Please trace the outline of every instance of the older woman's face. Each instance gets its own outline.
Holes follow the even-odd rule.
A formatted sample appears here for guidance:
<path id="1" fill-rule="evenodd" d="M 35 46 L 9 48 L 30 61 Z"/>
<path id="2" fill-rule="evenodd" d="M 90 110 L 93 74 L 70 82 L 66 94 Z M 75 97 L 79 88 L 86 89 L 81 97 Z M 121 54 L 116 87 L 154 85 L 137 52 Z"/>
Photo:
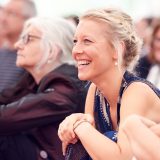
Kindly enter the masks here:
<path id="1" fill-rule="evenodd" d="M 99 22 L 87 19 L 82 19 L 84 20 L 81 20 L 78 26 L 75 34 L 74 41 L 75 45 L 74 45 L 72 53 L 73 53 L 73 58 L 77 61 L 78 71 L 78 75 L 81 80 L 89 80 L 94 82 L 97 78 L 103 77 L 111 68 L 115 67 L 114 65 L 114 61 L 113 56 L 115 52 L 108 41 L 106 32 L 107 28 L 106 24 Z"/>
<path id="2" fill-rule="evenodd" d="M 39 30 L 32 26 L 29 26 L 28 28 L 24 30 L 22 35 L 15 45 L 15 47 L 17 50 L 17 56 L 16 65 L 19 67 L 21 67 L 29 71 L 33 70 L 36 66 L 41 60 L 43 55 L 43 52 L 41 46 L 41 32 Z"/>

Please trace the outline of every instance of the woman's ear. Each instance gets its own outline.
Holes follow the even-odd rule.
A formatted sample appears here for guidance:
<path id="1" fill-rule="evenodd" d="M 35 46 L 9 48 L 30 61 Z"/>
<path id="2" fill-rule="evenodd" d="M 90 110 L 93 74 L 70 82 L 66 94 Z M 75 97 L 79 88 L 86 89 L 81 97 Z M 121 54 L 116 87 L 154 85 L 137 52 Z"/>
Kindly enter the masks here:
<path id="1" fill-rule="evenodd" d="M 119 56 L 120 56 L 121 54 L 122 58 L 125 50 L 125 45 L 123 41 L 122 41 L 119 43 L 118 44 L 115 49 L 115 51 L 113 55 L 113 59 L 114 61 L 118 61 Z"/>
<path id="2" fill-rule="evenodd" d="M 49 56 L 48 57 L 48 61 L 52 60 L 53 61 L 57 61 L 59 59 L 60 53 L 60 49 L 58 45 L 54 44 L 52 44 L 51 46 L 50 44 Z"/>

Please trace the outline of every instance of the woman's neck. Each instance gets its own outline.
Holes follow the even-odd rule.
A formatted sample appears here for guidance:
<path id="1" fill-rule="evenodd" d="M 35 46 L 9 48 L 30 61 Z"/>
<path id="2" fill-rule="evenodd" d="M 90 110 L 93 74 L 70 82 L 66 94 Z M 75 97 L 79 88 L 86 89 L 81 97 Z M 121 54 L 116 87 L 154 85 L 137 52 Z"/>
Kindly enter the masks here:
<path id="1" fill-rule="evenodd" d="M 52 70 L 45 71 L 47 70 L 43 71 L 45 70 L 41 71 L 37 71 L 39 70 L 35 71 L 30 72 L 30 73 L 33 77 L 37 85 L 38 84 L 39 84 L 42 78 L 43 80 L 43 76 L 44 77 Z"/>
<path id="2" fill-rule="evenodd" d="M 43 76 L 44 77 L 50 72 L 56 68 L 60 66 L 60 63 L 56 62 L 58 63 L 54 62 L 56 63 L 51 62 L 53 63 L 47 63 L 44 65 L 40 67 L 37 67 L 37 66 L 33 68 L 26 68 L 26 69 L 33 77 L 36 83 L 39 84 L 41 80 L 42 78 L 43 80 Z"/>
<path id="3" fill-rule="evenodd" d="M 114 71 L 111 72 L 113 73 L 107 73 L 100 79 L 95 80 L 95 82 L 93 83 L 95 83 L 97 87 L 105 97 L 111 106 L 111 104 L 116 104 L 119 96 L 119 92 L 123 76 L 124 72 L 122 71 L 121 73 L 118 69 Z"/>

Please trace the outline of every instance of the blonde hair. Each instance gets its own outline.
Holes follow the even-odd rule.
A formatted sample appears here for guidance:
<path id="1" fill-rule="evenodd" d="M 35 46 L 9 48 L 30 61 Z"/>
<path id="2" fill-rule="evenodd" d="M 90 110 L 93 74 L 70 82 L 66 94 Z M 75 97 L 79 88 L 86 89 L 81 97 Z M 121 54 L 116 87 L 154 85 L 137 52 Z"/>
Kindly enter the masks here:
<path id="1" fill-rule="evenodd" d="M 87 11 L 87 12 L 80 17 L 80 21 L 82 19 L 87 19 L 96 20 L 100 22 L 106 23 L 106 30 L 107 36 L 111 36 L 110 37 L 109 41 L 114 48 L 117 52 L 118 56 L 118 65 L 123 67 L 127 69 L 132 68 L 133 68 L 134 63 L 137 61 L 142 44 L 142 40 L 138 37 L 135 31 L 133 23 L 131 17 L 122 11 L 117 9 L 111 8 L 106 8 L 104 9 L 96 9 Z M 125 50 L 123 54 L 122 51 L 120 47 L 119 46 L 121 42 L 124 42 L 125 46 Z M 109 31 L 108 29 L 109 27 Z"/>

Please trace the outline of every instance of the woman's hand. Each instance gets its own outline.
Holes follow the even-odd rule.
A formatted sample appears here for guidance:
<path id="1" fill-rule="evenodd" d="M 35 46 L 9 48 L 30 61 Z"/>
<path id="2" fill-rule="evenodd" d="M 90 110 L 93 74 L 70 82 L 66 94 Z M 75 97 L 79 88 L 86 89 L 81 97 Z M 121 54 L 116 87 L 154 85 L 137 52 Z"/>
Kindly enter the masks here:
<path id="1" fill-rule="evenodd" d="M 78 123 L 75 123 L 79 121 L 85 120 L 92 124 L 93 126 L 93 119 L 91 115 L 90 114 L 76 113 L 74 114 L 73 114 L 65 118 L 59 126 L 58 133 L 58 135 L 60 139 L 62 142 L 62 149 L 64 156 L 65 154 L 65 152 L 67 147 L 69 143 L 75 144 L 78 140 L 78 138 L 75 133 L 74 130 L 74 125 Z"/>

